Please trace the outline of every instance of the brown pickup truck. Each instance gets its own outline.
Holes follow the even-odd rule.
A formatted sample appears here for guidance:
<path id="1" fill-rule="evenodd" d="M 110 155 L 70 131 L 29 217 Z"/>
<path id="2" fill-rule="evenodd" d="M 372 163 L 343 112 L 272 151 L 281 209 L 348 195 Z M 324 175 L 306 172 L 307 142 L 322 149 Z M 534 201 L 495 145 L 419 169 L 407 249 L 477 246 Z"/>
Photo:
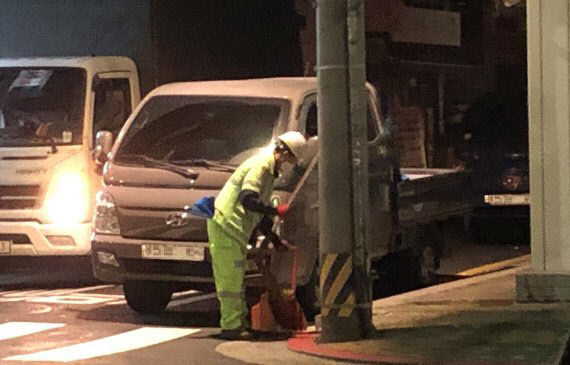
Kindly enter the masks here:
<path id="1" fill-rule="evenodd" d="M 110 151 L 106 150 L 109 136 L 102 132 L 98 137 L 102 151 L 109 156 L 103 172 L 105 187 L 98 193 L 92 241 L 92 259 L 95 276 L 103 281 L 122 283 L 128 304 L 138 312 L 156 312 L 165 309 L 175 291 L 191 288 L 211 290 L 213 281 L 204 219 L 185 215 L 184 208 L 204 196 L 215 195 L 239 164 L 262 148 L 267 148 L 274 137 L 288 130 L 299 131 L 309 138 L 310 147 L 298 166 L 284 172 L 276 183 L 273 202 L 286 201 L 317 151 L 317 78 L 272 78 L 244 80 L 192 82 L 163 85 L 147 95 L 130 117 Z M 376 90 L 368 84 L 368 123 L 371 224 L 368 250 L 373 268 L 389 267 L 392 259 L 398 259 L 397 270 L 391 274 L 426 284 L 432 280 L 442 251 L 441 222 L 453 216 L 470 214 L 472 198 L 469 172 L 440 169 L 400 169 L 389 129 L 379 117 Z M 316 167 L 310 173 L 284 223 L 278 228 L 282 236 L 300 247 L 299 294 L 301 303 L 314 303 L 314 289 L 318 266 L 318 175 Z M 272 270 L 281 283 L 290 280 L 290 253 L 274 256 Z M 247 261 L 246 285 L 262 285 L 252 259 Z M 251 250 L 255 250 L 256 243 L 252 239 Z"/>

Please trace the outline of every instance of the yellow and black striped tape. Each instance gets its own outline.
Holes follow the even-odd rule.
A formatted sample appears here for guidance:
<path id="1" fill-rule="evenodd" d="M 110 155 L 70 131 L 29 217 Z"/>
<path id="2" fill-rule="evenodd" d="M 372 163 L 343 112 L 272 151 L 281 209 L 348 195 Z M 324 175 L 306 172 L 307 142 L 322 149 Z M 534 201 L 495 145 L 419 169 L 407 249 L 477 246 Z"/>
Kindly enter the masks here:
<path id="1" fill-rule="evenodd" d="M 321 315 L 327 316 L 350 317 L 356 306 L 355 286 L 353 282 L 354 278 L 353 271 L 353 255 L 349 253 L 332 253 L 325 254 L 322 261 L 320 283 L 322 303 L 321 308 Z"/>

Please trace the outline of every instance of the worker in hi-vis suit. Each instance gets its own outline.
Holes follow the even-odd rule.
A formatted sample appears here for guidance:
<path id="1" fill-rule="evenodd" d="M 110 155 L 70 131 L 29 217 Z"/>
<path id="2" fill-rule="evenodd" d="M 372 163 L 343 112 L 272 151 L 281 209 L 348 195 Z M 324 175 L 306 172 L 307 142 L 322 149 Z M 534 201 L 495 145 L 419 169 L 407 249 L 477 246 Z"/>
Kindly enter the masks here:
<path id="1" fill-rule="evenodd" d="M 221 319 L 220 323 L 221 331 L 220 338 L 230 340 L 244 340 L 251 339 L 252 335 L 248 328 L 244 281 L 247 244 L 256 226 L 277 246 L 281 241 L 272 230 L 272 217 L 276 215 L 284 216 L 288 209 L 287 204 L 281 204 L 277 207 L 272 207 L 269 202 L 273 189 L 273 185 L 284 163 L 296 164 L 306 148 L 306 141 L 301 133 L 290 131 L 278 137 L 273 148 L 266 148 L 240 165 L 226 183 L 215 200 L 215 209 L 214 216 L 208 220 L 207 225 L 215 284 L 220 305 Z"/>

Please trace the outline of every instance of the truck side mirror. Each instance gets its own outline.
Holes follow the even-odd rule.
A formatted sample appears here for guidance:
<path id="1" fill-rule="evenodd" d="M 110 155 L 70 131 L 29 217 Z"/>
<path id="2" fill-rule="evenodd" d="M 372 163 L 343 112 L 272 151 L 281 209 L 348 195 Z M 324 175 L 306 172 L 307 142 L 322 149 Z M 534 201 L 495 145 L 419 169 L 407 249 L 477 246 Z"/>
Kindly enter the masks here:
<path id="1" fill-rule="evenodd" d="M 95 149 L 93 153 L 93 158 L 98 165 L 103 165 L 108 159 L 108 155 L 111 150 L 113 142 L 113 136 L 112 132 L 108 131 L 100 131 L 96 133 L 95 145 Z"/>

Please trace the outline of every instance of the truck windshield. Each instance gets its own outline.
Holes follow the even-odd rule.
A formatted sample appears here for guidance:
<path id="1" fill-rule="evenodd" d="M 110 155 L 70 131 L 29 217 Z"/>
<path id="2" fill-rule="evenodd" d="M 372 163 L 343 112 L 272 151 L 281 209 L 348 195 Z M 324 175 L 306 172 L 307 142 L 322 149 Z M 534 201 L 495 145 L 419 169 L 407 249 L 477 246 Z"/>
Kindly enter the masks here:
<path id="1" fill-rule="evenodd" d="M 17 147 L 49 145 L 80 144 L 82 139 L 83 111 L 86 78 L 84 70 L 77 68 L 26 68 L 9 67 L 0 69 L 0 147 L 12 146 Z"/>
<path id="2" fill-rule="evenodd" d="M 241 97 L 164 96 L 157 96 L 150 99 L 142 108 L 129 128 L 115 157 L 116 163 L 136 163 L 137 157 L 141 155 L 157 160 L 179 165 L 197 166 L 209 168 L 211 166 L 219 168 L 220 164 L 234 166 L 238 165 L 270 143 L 273 135 L 285 128 L 290 103 L 283 99 L 276 99 Z"/>

